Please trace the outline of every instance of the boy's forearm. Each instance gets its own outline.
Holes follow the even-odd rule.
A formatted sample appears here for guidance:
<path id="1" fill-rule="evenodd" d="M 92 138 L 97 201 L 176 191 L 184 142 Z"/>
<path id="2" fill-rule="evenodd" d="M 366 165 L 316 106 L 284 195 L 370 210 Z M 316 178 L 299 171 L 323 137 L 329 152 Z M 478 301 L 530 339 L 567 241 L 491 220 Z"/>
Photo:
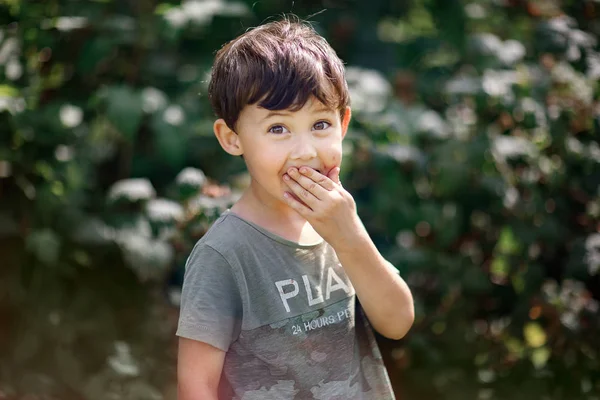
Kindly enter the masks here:
<path id="1" fill-rule="evenodd" d="M 414 321 L 414 308 L 412 295 L 406 283 L 395 271 L 391 270 L 388 263 L 379 252 L 362 226 L 361 231 L 351 245 L 346 244 L 343 248 L 335 248 L 338 258 L 355 288 L 356 294 L 372 326 L 382 335 L 392 339 L 400 339 L 406 335 Z"/>
<path id="2" fill-rule="evenodd" d="M 178 388 L 178 394 L 177 399 L 180 400 L 218 400 L 216 390 L 207 386 L 197 386 L 193 388 L 189 387 L 185 387 L 185 388 L 180 385 Z"/>

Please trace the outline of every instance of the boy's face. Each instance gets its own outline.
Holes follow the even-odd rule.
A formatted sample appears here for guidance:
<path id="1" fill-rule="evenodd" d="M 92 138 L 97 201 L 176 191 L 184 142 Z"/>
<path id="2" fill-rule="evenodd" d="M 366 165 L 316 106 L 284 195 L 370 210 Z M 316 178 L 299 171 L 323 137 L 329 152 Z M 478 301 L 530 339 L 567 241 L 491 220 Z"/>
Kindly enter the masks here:
<path id="1" fill-rule="evenodd" d="M 283 175 L 292 167 L 308 166 L 326 176 L 335 167 L 340 166 L 342 155 L 342 140 L 346 133 L 350 117 L 350 107 L 341 118 L 339 110 L 328 109 L 317 100 L 309 100 L 299 111 L 271 111 L 255 105 L 246 106 L 240 114 L 236 127 L 239 145 L 256 189 L 281 201 L 284 192 L 289 190 L 283 179 Z"/>

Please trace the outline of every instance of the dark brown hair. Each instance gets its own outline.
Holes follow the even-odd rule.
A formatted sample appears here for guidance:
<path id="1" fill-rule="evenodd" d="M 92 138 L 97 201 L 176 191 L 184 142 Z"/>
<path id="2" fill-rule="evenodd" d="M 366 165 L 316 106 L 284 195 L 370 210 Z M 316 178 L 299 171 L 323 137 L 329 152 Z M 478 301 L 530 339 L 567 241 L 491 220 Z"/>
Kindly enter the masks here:
<path id="1" fill-rule="evenodd" d="M 285 17 L 284 19 L 259 26 L 248 31 L 225 45 L 217 52 L 213 67 L 208 94 L 216 116 L 223 119 L 233 131 L 241 111 L 247 105 L 257 104 L 261 107 L 271 110 L 287 110 L 296 111 L 303 107 L 312 95 L 326 106 L 343 114 L 350 101 L 342 62 L 325 39 L 316 32 L 312 26 L 295 18 Z"/>

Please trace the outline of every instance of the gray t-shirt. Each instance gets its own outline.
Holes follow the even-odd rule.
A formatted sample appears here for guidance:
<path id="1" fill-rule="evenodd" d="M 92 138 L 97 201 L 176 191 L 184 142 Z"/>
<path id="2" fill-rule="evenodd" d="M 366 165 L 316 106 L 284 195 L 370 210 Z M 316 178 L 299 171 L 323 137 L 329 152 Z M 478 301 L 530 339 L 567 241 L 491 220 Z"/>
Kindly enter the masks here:
<path id="1" fill-rule="evenodd" d="M 181 302 L 181 310 L 177 335 L 207 343 L 226 352 L 218 399 L 255 400 L 386 400 L 395 398 L 371 327 L 355 295 L 355 291 L 332 247 L 325 242 L 312 245 L 300 245 L 276 235 L 227 211 L 213 225 L 192 251 L 187 262 Z"/>

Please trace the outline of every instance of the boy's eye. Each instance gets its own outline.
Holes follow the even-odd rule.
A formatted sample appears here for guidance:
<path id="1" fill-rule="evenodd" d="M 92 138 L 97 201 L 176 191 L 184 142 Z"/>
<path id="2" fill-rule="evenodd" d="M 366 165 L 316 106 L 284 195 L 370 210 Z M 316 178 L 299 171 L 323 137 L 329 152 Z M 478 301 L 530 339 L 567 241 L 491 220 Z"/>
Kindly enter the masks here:
<path id="1" fill-rule="evenodd" d="M 282 134 L 287 132 L 287 130 L 284 126 L 280 125 L 275 125 L 271 127 L 270 127 L 268 131 L 268 132 L 276 134 Z"/>
<path id="2" fill-rule="evenodd" d="M 315 123 L 313 127 L 316 130 L 322 130 L 326 129 L 332 125 L 329 122 L 325 121 L 320 121 L 316 123 Z"/>

